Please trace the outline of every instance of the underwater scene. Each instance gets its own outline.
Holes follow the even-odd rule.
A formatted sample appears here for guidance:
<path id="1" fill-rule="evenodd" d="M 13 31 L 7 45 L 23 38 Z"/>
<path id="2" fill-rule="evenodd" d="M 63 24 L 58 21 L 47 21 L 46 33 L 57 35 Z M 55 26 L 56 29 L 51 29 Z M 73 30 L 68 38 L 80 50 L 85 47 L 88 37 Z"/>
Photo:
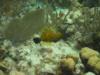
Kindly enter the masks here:
<path id="1" fill-rule="evenodd" d="M 100 0 L 0 0 L 0 75 L 100 75 Z"/>

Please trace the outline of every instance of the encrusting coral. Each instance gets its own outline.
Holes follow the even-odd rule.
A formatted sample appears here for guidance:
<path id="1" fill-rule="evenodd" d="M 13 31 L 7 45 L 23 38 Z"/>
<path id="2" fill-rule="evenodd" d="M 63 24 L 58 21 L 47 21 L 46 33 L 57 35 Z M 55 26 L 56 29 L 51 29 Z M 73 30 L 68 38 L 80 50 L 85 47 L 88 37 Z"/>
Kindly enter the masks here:
<path id="1" fill-rule="evenodd" d="M 75 69 L 76 63 L 77 65 L 78 57 L 71 56 L 67 56 L 67 57 L 62 58 L 60 62 L 59 68 L 58 75 L 66 75 L 67 74 L 74 75 Z"/>
<path id="2" fill-rule="evenodd" d="M 100 54 L 98 52 L 90 48 L 86 47 L 85 47 L 81 49 L 80 53 L 80 57 L 84 59 L 88 59 L 87 60 L 91 57 L 94 56 L 98 56 Z"/>
<path id="3" fill-rule="evenodd" d="M 100 56 L 99 52 L 95 51 L 95 50 L 85 47 L 86 48 L 82 48 L 80 54 L 81 59 L 83 64 L 85 65 L 86 69 L 86 71 L 92 71 L 98 75 L 100 74 Z"/>

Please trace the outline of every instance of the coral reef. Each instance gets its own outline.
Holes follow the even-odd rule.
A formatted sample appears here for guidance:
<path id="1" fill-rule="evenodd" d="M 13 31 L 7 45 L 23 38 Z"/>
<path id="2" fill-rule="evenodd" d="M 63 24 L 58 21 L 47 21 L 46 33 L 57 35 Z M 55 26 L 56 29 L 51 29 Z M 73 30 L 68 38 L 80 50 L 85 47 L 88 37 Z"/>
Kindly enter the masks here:
<path id="1" fill-rule="evenodd" d="M 6 67 L 3 68 L 7 70 L 5 71 L 1 69 L 2 71 L 6 73 L 11 72 L 10 74 L 12 74 L 12 71 L 14 71 L 13 73 L 15 74 L 15 70 L 16 72 L 18 69 L 18 75 L 20 71 L 25 73 L 25 75 L 34 75 L 49 74 L 56 75 L 56 72 L 58 65 L 59 62 L 63 56 L 67 56 L 69 57 L 68 61 L 69 61 L 71 57 L 72 64 L 74 64 L 73 61 L 74 63 L 73 59 L 77 60 L 76 59 L 77 56 L 78 58 L 78 52 L 73 50 L 73 49 L 68 46 L 67 44 L 62 41 L 57 42 L 53 43 L 55 42 L 46 43 L 48 42 L 41 42 L 40 44 L 36 44 L 32 41 L 30 40 L 26 42 L 26 43 L 16 47 L 17 46 L 11 46 L 6 49 L 8 49 L 8 53 L 7 56 L 1 61 L 5 61 Z M 8 43 L 7 45 L 7 40 L 4 44 L 6 44 L 5 46 L 3 45 L 3 48 L 5 48 L 11 44 Z M 69 68 L 74 68 L 73 67 L 73 66 L 71 67 L 71 64 Z"/>
<path id="2" fill-rule="evenodd" d="M 0 0 L 0 75 L 100 75 L 100 45 L 100 1 L 98 0 L 6 0 Z"/>
<path id="3" fill-rule="evenodd" d="M 71 14 L 67 15 L 72 17 L 67 18 L 69 17 L 66 18 L 70 20 L 68 21 L 72 21 L 70 22 L 67 21 L 69 20 L 66 20 L 67 23 L 65 25 L 61 25 L 60 27 L 60 31 L 61 29 L 65 35 L 71 35 L 68 37 L 65 37 L 70 39 L 67 39 L 68 41 L 71 40 L 71 42 L 75 41 L 77 42 L 77 46 L 81 49 L 83 47 L 88 47 L 92 48 L 96 50 L 99 50 L 100 45 L 99 42 L 100 38 L 99 40 L 99 35 L 100 29 L 99 31 L 100 25 L 100 20 L 99 22 L 100 16 L 99 18 L 100 14 L 99 7 L 95 7 L 90 9 L 87 7 L 81 7 L 83 6 L 79 7 L 78 11 L 76 11 L 78 13 L 76 13 L 73 10 L 69 12 L 69 13 L 74 12 L 70 15 Z M 75 14 L 76 18 L 73 18 Z"/>

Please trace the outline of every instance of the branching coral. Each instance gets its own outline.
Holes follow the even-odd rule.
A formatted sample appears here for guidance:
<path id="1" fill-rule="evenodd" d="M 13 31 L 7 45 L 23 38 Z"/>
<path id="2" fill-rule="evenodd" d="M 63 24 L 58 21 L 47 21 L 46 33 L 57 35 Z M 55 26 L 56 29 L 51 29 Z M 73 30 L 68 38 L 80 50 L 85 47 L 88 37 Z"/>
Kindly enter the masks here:
<path id="1" fill-rule="evenodd" d="M 99 42 L 100 40 L 100 35 L 99 37 L 100 31 L 100 12 L 99 8 L 95 8 L 91 9 L 84 7 L 83 10 L 83 14 L 82 12 L 83 16 L 80 17 L 80 20 L 78 19 L 77 18 L 75 22 L 76 30 L 80 32 L 82 36 L 80 40 L 77 41 L 79 41 L 81 45 L 90 47 L 98 50 L 100 46 Z"/>

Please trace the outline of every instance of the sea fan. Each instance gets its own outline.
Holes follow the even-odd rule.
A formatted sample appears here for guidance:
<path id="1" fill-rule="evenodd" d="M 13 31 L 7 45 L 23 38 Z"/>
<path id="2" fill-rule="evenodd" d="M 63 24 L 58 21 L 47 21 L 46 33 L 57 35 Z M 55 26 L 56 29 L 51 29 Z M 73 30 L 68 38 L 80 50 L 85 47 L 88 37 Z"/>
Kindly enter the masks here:
<path id="1" fill-rule="evenodd" d="M 21 19 L 15 19 L 10 22 L 7 26 L 9 26 L 5 29 L 4 36 L 5 38 L 11 40 L 15 42 L 19 42 L 24 41 L 28 39 L 30 39 L 30 38 L 33 34 L 37 32 L 45 25 L 46 25 L 45 22 L 45 17 L 44 19 L 45 14 L 44 9 L 37 9 L 36 11 L 32 11 L 28 13 Z"/>

